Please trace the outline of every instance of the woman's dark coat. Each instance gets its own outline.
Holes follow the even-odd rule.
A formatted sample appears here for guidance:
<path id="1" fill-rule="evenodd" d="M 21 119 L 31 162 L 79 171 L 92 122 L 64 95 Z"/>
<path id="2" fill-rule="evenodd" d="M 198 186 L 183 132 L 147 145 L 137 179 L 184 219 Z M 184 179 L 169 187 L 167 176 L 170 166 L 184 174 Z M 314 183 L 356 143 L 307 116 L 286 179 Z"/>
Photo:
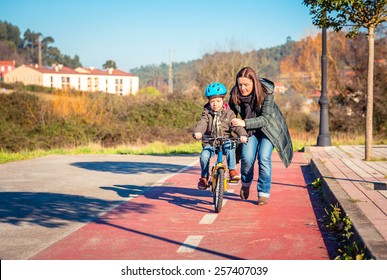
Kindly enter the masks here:
<path id="1" fill-rule="evenodd" d="M 289 166 L 293 157 L 293 151 L 291 139 L 287 124 L 280 110 L 274 100 L 274 83 L 267 79 L 261 78 L 260 80 L 263 85 L 268 90 L 268 94 L 259 108 L 256 108 L 256 118 L 245 119 L 246 127 L 247 130 L 260 128 L 267 138 L 272 142 L 286 168 Z M 245 116 L 241 116 L 241 107 L 238 105 L 233 103 L 232 97 L 230 97 L 229 105 L 236 115 L 240 115 L 243 120 Z"/>

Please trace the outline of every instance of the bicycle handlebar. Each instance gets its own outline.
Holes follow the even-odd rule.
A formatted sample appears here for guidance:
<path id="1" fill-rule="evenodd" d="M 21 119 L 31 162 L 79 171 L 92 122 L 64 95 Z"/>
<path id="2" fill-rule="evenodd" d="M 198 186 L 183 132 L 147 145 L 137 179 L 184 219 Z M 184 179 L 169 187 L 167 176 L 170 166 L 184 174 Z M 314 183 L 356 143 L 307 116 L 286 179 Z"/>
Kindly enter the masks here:
<path id="1" fill-rule="evenodd" d="M 223 137 L 225 136 L 217 137 L 210 136 L 212 137 L 210 137 L 203 135 L 201 140 L 204 141 L 210 141 L 223 143 L 229 140 L 234 142 L 237 143 L 241 143 L 239 137 Z"/>
<path id="2" fill-rule="evenodd" d="M 239 137 L 223 137 L 225 136 L 216 137 L 212 136 L 210 137 L 203 135 L 201 140 L 208 141 L 212 141 L 216 140 L 225 141 L 229 140 L 231 141 L 235 141 L 239 140 Z"/>

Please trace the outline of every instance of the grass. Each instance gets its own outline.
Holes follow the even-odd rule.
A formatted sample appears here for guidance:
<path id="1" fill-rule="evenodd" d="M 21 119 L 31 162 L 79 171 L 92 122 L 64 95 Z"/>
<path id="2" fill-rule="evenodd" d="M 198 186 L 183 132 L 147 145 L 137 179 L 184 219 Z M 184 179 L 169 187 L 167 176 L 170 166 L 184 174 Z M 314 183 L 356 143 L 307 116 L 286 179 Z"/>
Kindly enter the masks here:
<path id="1" fill-rule="evenodd" d="M 155 142 L 150 144 L 141 146 L 120 146 L 113 148 L 105 148 L 98 144 L 91 144 L 74 148 L 45 150 L 24 151 L 16 153 L 13 153 L 4 151 L 0 151 L 0 164 L 16 161 L 30 159 L 50 155 L 65 155 L 70 154 L 74 155 L 81 154 L 115 154 L 160 155 L 189 154 L 201 153 L 201 142 L 194 142 L 172 146 L 161 142 Z"/>
<path id="2" fill-rule="evenodd" d="M 140 147 L 125 147 L 113 149 L 112 150 L 113 153 L 122 154 L 140 154 L 151 155 L 158 154 L 162 155 L 179 154 L 193 154 L 200 153 L 202 147 L 199 141 L 189 143 L 176 145 L 172 146 L 165 143 L 160 142 L 156 142 Z"/>
<path id="3" fill-rule="evenodd" d="M 331 138 L 331 142 L 332 146 L 349 145 L 365 145 L 365 140 L 364 135 L 360 135 L 355 133 L 349 133 L 331 132 L 330 134 Z M 291 135 L 293 143 L 293 147 L 295 151 L 300 151 L 306 146 L 313 146 L 317 144 L 318 132 L 312 133 L 299 133 L 291 131 Z M 387 139 L 381 139 L 374 137 L 373 142 L 375 144 L 387 144 Z"/>
<path id="4" fill-rule="evenodd" d="M 25 160 L 43 156 L 52 155 L 81 154 L 132 154 L 155 155 L 193 154 L 197 154 L 201 152 L 201 145 L 200 141 L 193 141 L 193 142 L 176 145 L 171 145 L 161 142 L 156 142 L 145 145 L 118 146 L 113 148 L 105 148 L 98 144 L 94 144 L 92 143 L 86 146 L 81 146 L 73 148 L 66 148 L 47 150 L 22 151 L 17 153 L 13 153 L 0 150 L 0 164 L 2 164 L 14 161 Z M 333 146 L 346 145 L 364 145 L 364 136 L 339 133 L 331 133 L 331 141 Z M 317 134 L 309 133 L 292 133 L 292 138 L 294 151 L 301 151 L 306 146 L 311 146 L 316 145 Z M 385 144 L 387 141 L 384 139 L 375 139 L 374 144 Z"/>

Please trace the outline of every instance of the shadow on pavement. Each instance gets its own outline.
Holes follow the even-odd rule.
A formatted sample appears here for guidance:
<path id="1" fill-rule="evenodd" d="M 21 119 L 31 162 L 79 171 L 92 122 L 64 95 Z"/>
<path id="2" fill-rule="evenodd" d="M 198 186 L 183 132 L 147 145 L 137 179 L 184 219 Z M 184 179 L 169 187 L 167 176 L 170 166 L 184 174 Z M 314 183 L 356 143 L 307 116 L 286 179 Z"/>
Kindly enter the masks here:
<path id="1" fill-rule="evenodd" d="M 209 190 L 205 191 L 196 189 L 190 189 L 179 187 L 161 186 L 159 187 L 153 187 L 151 191 L 144 194 L 146 198 L 150 199 L 161 200 L 165 201 L 176 206 L 192 210 L 203 212 L 212 212 L 212 208 L 208 206 L 212 204 L 212 194 Z"/>
<path id="2" fill-rule="evenodd" d="M 272 182 L 273 186 L 274 184 L 278 185 L 281 185 L 294 187 L 305 188 L 305 185 L 299 185 L 286 183 Z"/>
<path id="3" fill-rule="evenodd" d="M 167 238 L 153 234 L 129 228 L 119 225 L 114 224 L 105 219 L 99 219 L 96 223 L 105 225 L 113 227 L 122 230 L 140 235 L 150 238 L 162 241 L 168 243 L 192 249 L 209 254 L 232 260 L 243 260 L 243 259 L 235 256 L 212 250 L 200 247 L 193 246 L 189 244 L 182 243 L 172 239 Z"/>
<path id="4" fill-rule="evenodd" d="M 94 198 L 82 196 L 53 193 L 11 192 L 2 192 L 0 196 L 0 222 L 16 225 L 29 224 L 34 224 L 50 228 L 64 226 L 71 222 L 88 222 L 97 218 L 100 213 L 112 208 L 122 203 L 123 200 L 110 201 Z M 133 211 L 142 212 L 151 207 L 149 204 L 129 204 L 122 208 L 122 211 Z"/>
<path id="5" fill-rule="evenodd" d="M 177 173 L 187 166 L 183 165 L 163 163 L 141 162 L 125 162 L 105 161 L 101 162 L 95 161 L 97 162 L 79 162 L 73 163 L 70 165 L 77 167 L 95 171 L 108 172 L 120 174 L 137 174 L 141 173 L 158 174 Z M 193 173 L 192 169 L 187 169 L 182 173 Z"/>
<path id="6" fill-rule="evenodd" d="M 174 205 L 188 209 L 203 212 L 211 212 L 208 207 L 208 205 L 212 205 L 212 195 L 209 190 L 205 191 L 196 189 L 189 189 L 181 187 L 171 186 L 166 185 L 160 186 L 148 187 L 144 187 L 133 185 L 115 185 L 110 187 L 105 186 L 100 188 L 105 190 L 112 191 L 116 192 L 118 196 L 125 198 L 135 196 L 141 194 L 148 199 L 165 201 Z"/>
<path id="7" fill-rule="evenodd" d="M 100 188 L 104 190 L 110 191 L 114 191 L 120 197 L 124 198 L 128 198 L 142 194 L 143 192 L 148 190 L 150 187 L 134 185 L 115 185 L 111 186 L 101 186 Z"/>

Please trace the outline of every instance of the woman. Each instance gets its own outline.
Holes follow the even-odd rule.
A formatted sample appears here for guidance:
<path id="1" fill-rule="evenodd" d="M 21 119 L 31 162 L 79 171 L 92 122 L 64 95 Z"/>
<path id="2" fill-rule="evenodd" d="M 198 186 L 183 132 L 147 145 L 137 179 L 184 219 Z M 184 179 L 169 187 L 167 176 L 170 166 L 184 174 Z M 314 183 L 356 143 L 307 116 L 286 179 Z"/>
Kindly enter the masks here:
<path id="1" fill-rule="evenodd" d="M 274 100 L 274 83 L 269 80 L 262 78 L 258 79 L 254 70 L 249 67 L 244 67 L 237 73 L 235 84 L 230 93 L 229 106 L 238 115 L 243 119 L 234 118 L 231 122 L 233 126 L 238 126 L 245 127 L 248 133 L 248 143 L 242 145 L 241 165 L 242 185 L 240 192 L 240 197 L 245 200 L 248 198 L 250 188 L 254 175 L 254 169 L 255 159 L 258 158 L 258 169 L 259 175 L 257 187 L 258 193 L 258 205 L 267 205 L 270 194 L 272 175 L 272 164 L 271 159 L 273 148 L 275 147 L 286 168 L 290 165 L 293 155 L 292 143 L 286 122 L 282 114 Z"/>

